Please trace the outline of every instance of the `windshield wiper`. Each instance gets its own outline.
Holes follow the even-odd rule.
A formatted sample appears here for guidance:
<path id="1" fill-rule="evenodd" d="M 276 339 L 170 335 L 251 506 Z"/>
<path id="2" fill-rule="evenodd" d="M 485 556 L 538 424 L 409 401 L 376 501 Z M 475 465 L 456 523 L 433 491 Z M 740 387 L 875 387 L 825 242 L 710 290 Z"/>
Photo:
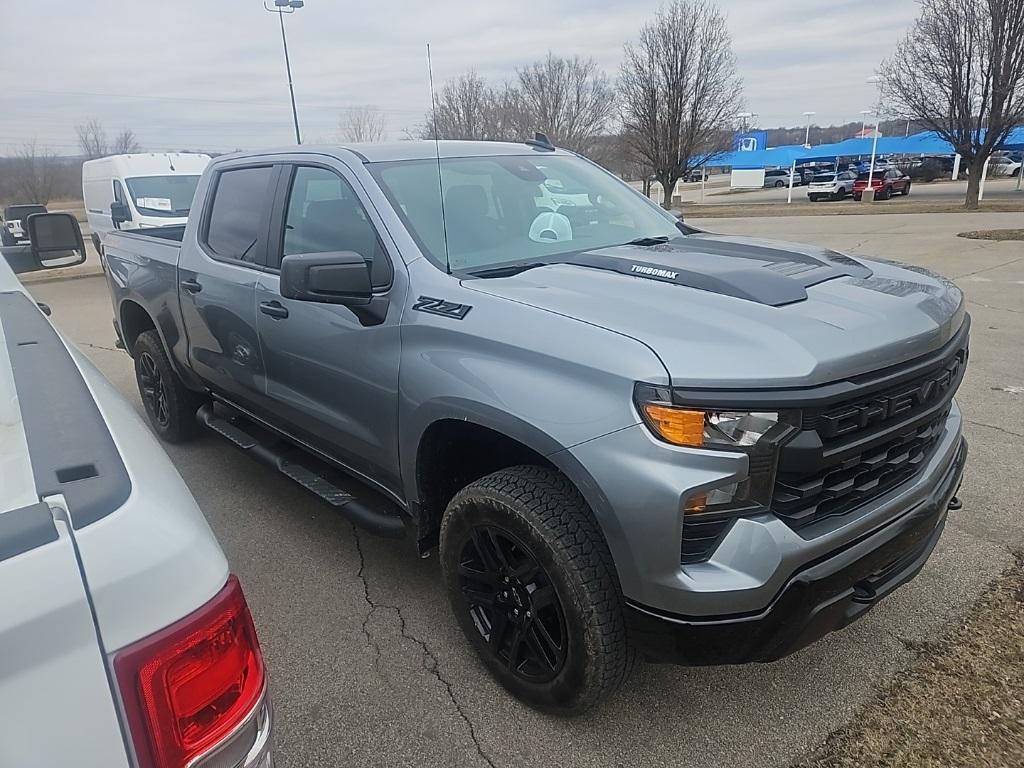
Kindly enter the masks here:
<path id="1" fill-rule="evenodd" d="M 497 278 L 517 275 L 528 270 L 549 265 L 547 262 L 532 262 L 530 263 L 523 263 L 500 266 L 473 271 L 469 273 L 475 277 L 486 278 Z"/>
<path id="2" fill-rule="evenodd" d="M 626 243 L 623 245 L 629 245 L 646 247 L 663 244 L 669 242 L 669 236 L 647 236 L 637 238 Z"/>

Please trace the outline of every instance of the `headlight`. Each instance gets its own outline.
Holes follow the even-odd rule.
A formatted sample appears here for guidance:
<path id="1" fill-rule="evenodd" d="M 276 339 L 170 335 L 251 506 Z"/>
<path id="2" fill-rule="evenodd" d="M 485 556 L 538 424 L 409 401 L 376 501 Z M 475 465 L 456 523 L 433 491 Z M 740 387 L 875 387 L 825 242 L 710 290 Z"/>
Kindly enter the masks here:
<path id="1" fill-rule="evenodd" d="M 800 422 L 799 411 L 742 411 L 689 406 L 685 404 L 685 392 L 646 384 L 636 384 L 634 396 L 637 408 L 649 429 L 659 438 L 673 445 L 708 449 L 740 451 L 749 455 L 749 469 L 747 478 L 691 496 L 684 505 L 687 513 L 735 512 L 768 508 L 770 501 L 780 446 L 798 430 Z"/>

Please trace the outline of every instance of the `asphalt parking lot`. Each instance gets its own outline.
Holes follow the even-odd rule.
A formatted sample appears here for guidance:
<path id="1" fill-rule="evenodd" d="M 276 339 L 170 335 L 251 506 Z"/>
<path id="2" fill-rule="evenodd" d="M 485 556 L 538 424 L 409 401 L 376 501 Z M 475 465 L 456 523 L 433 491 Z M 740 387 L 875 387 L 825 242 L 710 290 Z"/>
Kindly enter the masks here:
<path id="1" fill-rule="evenodd" d="M 955 279 L 965 291 L 974 321 L 970 369 L 959 395 L 972 452 L 962 492 L 964 509 L 952 513 L 940 546 L 921 575 L 851 627 L 790 658 L 771 665 L 692 669 L 641 665 L 620 695 L 589 715 L 571 721 L 540 715 L 511 700 L 476 661 L 448 611 L 435 559 L 418 560 L 407 543 L 384 541 L 359 532 L 303 490 L 242 456 L 228 444 L 210 435 L 186 446 L 168 446 L 168 452 L 204 510 L 248 596 L 268 660 L 276 709 L 278 765 L 288 767 L 362 765 L 786 766 L 849 718 L 874 687 L 911 661 L 915 644 L 941 635 L 1010 559 L 1009 548 L 1024 546 L 1022 455 L 1024 440 L 1024 243 L 975 241 L 955 237 L 956 231 L 1020 226 L 1020 214 L 981 213 L 687 220 L 708 230 L 817 243 L 852 253 L 872 254 L 926 266 Z M 110 303 L 101 277 L 31 284 L 32 294 L 52 308 L 54 322 L 142 412 L 129 357 L 113 347 Z"/>

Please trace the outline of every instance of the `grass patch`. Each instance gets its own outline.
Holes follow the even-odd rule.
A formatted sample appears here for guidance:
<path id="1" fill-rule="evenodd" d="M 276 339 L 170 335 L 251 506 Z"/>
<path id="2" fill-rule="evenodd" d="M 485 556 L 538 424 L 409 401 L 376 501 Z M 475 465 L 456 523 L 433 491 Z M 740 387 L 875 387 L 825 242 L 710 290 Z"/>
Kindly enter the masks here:
<path id="1" fill-rule="evenodd" d="M 969 239 L 987 240 L 994 241 L 1024 241 L 1024 229 L 995 229 L 993 230 L 977 230 L 958 233 L 958 237 Z"/>
<path id="2" fill-rule="evenodd" d="M 819 752 L 799 764 L 799 768 L 937 768 L 941 767 L 1018 768 L 1024 765 L 1024 553 L 1017 553 L 1016 563 L 989 587 L 958 627 L 945 639 L 926 646 L 912 667 L 883 689 L 844 728 L 833 734 Z"/>

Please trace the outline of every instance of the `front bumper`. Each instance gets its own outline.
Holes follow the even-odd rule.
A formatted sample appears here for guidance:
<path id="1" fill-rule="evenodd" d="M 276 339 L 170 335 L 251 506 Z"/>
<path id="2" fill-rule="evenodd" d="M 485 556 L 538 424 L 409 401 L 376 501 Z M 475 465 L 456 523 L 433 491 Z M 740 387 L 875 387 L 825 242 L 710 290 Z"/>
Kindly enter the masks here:
<path id="1" fill-rule="evenodd" d="M 921 570 L 941 536 L 950 502 L 959 486 L 966 461 L 968 443 L 960 437 L 954 459 L 926 499 L 885 527 L 817 561 L 792 576 L 766 609 L 755 614 L 709 617 L 686 617 L 629 602 L 627 612 L 631 641 L 648 660 L 689 665 L 728 664 L 775 661 L 858 619 L 884 597 L 914 577 Z"/>

